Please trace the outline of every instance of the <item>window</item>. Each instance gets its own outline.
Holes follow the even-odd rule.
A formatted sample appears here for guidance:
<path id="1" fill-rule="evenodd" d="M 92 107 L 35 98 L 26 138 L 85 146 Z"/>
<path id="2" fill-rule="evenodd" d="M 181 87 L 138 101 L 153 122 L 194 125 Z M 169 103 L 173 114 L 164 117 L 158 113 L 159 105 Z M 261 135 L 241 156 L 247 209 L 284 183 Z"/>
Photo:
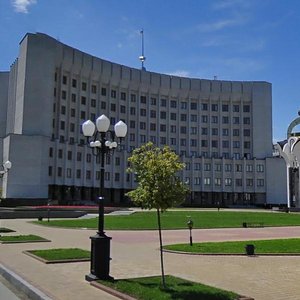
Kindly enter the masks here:
<path id="1" fill-rule="evenodd" d="M 71 97 L 71 101 L 74 102 L 76 102 L 76 94 L 72 93 Z"/>
<path id="2" fill-rule="evenodd" d="M 140 115 L 142 116 L 146 116 L 146 109 L 140 109 Z"/>
<path id="3" fill-rule="evenodd" d="M 62 78 L 62 80 L 63 84 L 67 84 L 67 76 L 64 75 Z"/>
<path id="4" fill-rule="evenodd" d="M 146 141 L 146 136 L 144 135 L 140 135 L 140 141 L 141 143 L 145 143 Z"/>
<path id="5" fill-rule="evenodd" d="M 204 166 L 204 171 L 210 171 L 211 169 L 211 164 L 209 163 L 205 163 Z"/>
<path id="6" fill-rule="evenodd" d="M 218 123 L 218 116 L 213 116 L 211 117 L 212 119 L 212 123 Z"/>
<path id="7" fill-rule="evenodd" d="M 81 178 L 81 171 L 82 170 L 78 169 L 76 171 L 76 178 L 79 179 Z"/>
<path id="8" fill-rule="evenodd" d="M 65 106 L 61 106 L 61 114 L 64 115 L 66 114 L 66 107 Z"/>
<path id="9" fill-rule="evenodd" d="M 250 112 L 250 105 L 244 105 L 243 107 L 243 111 L 244 113 L 249 112 Z"/>
<path id="10" fill-rule="evenodd" d="M 236 186 L 242 186 L 242 179 L 238 178 L 234 181 L 236 181 Z"/>
<path id="11" fill-rule="evenodd" d="M 48 176 L 52 176 L 52 170 L 53 170 L 51 165 L 50 167 L 49 165 L 48 170 Z"/>
<path id="12" fill-rule="evenodd" d="M 97 89 L 96 85 L 92 85 L 91 87 L 91 91 L 94 95 L 95 93 L 96 95 Z"/>
<path id="13" fill-rule="evenodd" d="M 88 170 L 86 172 L 86 179 L 89 180 L 91 179 L 91 172 L 92 171 Z"/>
<path id="14" fill-rule="evenodd" d="M 201 147 L 208 147 L 208 141 L 206 140 L 201 140 Z"/>
<path id="15" fill-rule="evenodd" d="M 86 156 L 86 162 L 90 163 L 91 161 L 91 154 L 88 153 Z"/>
<path id="16" fill-rule="evenodd" d="M 86 117 L 85 111 L 81 111 L 80 117 L 82 118 L 80 119 L 85 119 Z"/>
<path id="17" fill-rule="evenodd" d="M 197 115 L 192 114 L 191 117 L 191 122 L 197 122 Z"/>
<path id="18" fill-rule="evenodd" d="M 85 91 L 86 91 L 87 87 L 87 86 L 86 82 L 82 82 L 82 90 Z"/>
<path id="19" fill-rule="evenodd" d="M 185 126 L 181 126 L 180 129 L 180 133 L 182 134 L 186 134 L 186 130 L 187 131 Z"/>
<path id="20" fill-rule="evenodd" d="M 111 98 L 116 98 L 116 90 L 111 90 Z"/>
<path id="21" fill-rule="evenodd" d="M 121 92 L 121 100 L 124 100 L 125 102 L 126 98 L 126 93 L 125 92 Z"/>
<path id="22" fill-rule="evenodd" d="M 211 143 L 211 147 L 214 148 L 218 148 L 218 141 L 216 140 L 212 140 Z"/>
<path id="23" fill-rule="evenodd" d="M 75 124 L 74 123 L 70 123 L 70 132 L 74 132 L 75 130 Z"/>
<path id="24" fill-rule="evenodd" d="M 131 120 L 129 124 L 130 129 L 131 128 L 135 128 L 135 121 Z"/>
<path id="25" fill-rule="evenodd" d="M 165 145 L 166 143 L 166 137 L 160 137 L 160 144 Z"/>
<path id="26" fill-rule="evenodd" d="M 233 105 L 233 112 L 239 112 L 239 105 Z"/>
<path id="27" fill-rule="evenodd" d="M 101 105 L 101 109 L 106 109 L 106 102 L 103 102 L 102 100 Z"/>
<path id="28" fill-rule="evenodd" d="M 197 103 L 195 102 L 191 102 L 190 105 L 190 109 L 193 110 L 197 110 Z"/>
<path id="29" fill-rule="evenodd" d="M 82 105 L 86 105 L 86 97 L 82 96 L 81 99 L 81 103 Z"/>
<path id="30" fill-rule="evenodd" d="M 68 151 L 67 154 L 67 158 L 68 160 L 72 160 L 72 151 Z"/>
<path id="31" fill-rule="evenodd" d="M 190 170 L 190 163 L 188 162 L 187 161 L 185 169 L 188 170 Z"/>
<path id="32" fill-rule="evenodd" d="M 134 133 L 130 133 L 130 141 L 135 141 L 135 134 Z"/>
<path id="33" fill-rule="evenodd" d="M 61 121 L 60 124 L 60 128 L 61 130 L 65 130 L 65 121 Z"/>
<path id="34" fill-rule="evenodd" d="M 195 177 L 194 180 L 194 184 L 196 185 L 200 185 L 201 183 L 201 177 Z"/>
<path id="35" fill-rule="evenodd" d="M 160 131 L 162 132 L 166 132 L 166 125 L 165 124 L 161 124 L 160 127 Z"/>
<path id="36" fill-rule="evenodd" d="M 195 163 L 194 166 L 194 170 L 199 170 L 197 171 L 201 170 L 201 163 Z"/>
<path id="37" fill-rule="evenodd" d="M 130 96 L 131 102 L 136 102 L 136 95 L 135 94 L 131 94 L 131 98 Z"/>
<path id="38" fill-rule="evenodd" d="M 264 172 L 264 165 L 262 164 L 258 164 L 256 167 L 257 172 Z"/>
<path id="39" fill-rule="evenodd" d="M 239 136 L 239 129 L 233 129 L 233 136 Z"/>
<path id="40" fill-rule="evenodd" d="M 151 100 L 151 105 L 156 105 L 156 98 L 152 97 L 151 96 L 150 102 Z"/>
<path id="41" fill-rule="evenodd" d="M 240 153 L 233 153 L 233 158 L 236 159 L 240 159 Z"/>
<path id="42" fill-rule="evenodd" d="M 176 145 L 176 138 L 171 138 L 170 141 L 171 141 L 171 145 Z"/>
<path id="43" fill-rule="evenodd" d="M 223 116 L 222 119 L 222 123 L 224 124 L 228 124 L 229 122 L 229 117 L 227 116 Z"/>
<path id="44" fill-rule="evenodd" d="M 212 131 L 212 135 L 216 135 L 214 136 L 218 135 L 218 128 L 212 128 L 211 131 Z"/>
<path id="45" fill-rule="evenodd" d="M 250 136 L 250 129 L 244 129 L 244 136 Z"/>
<path id="46" fill-rule="evenodd" d="M 218 163 L 216 164 L 215 165 L 215 171 L 220 172 L 221 170 L 222 165 Z"/>
<path id="47" fill-rule="evenodd" d="M 145 130 L 146 128 L 146 123 L 144 122 L 140 122 L 140 128 L 141 130 Z"/>
<path id="48" fill-rule="evenodd" d="M 182 146 L 186 146 L 186 139 L 180 139 L 180 145 Z"/>
<path id="49" fill-rule="evenodd" d="M 120 108 L 120 113 L 126 113 L 126 107 L 123 105 L 121 105 Z"/>
<path id="50" fill-rule="evenodd" d="M 250 123 L 250 118 L 248 117 L 244 117 L 243 121 L 244 125 L 249 125 Z"/>
<path id="51" fill-rule="evenodd" d="M 49 149 L 49 157 L 53 157 L 53 149 L 51 146 Z"/>
<path id="52" fill-rule="evenodd" d="M 190 142 L 190 146 L 192 147 L 196 147 L 197 145 L 197 140 L 195 139 L 191 139 Z"/>
<path id="53" fill-rule="evenodd" d="M 211 178 L 209 177 L 205 177 L 204 180 L 204 185 L 210 185 L 211 183 Z"/>
<path id="54" fill-rule="evenodd" d="M 223 104 L 222 107 L 222 111 L 224 112 L 228 112 L 229 110 L 228 106 L 229 107 L 227 104 Z"/>
<path id="55" fill-rule="evenodd" d="M 239 117 L 233 117 L 233 124 L 239 124 Z"/>
<path id="56" fill-rule="evenodd" d="M 105 172 L 104 178 L 105 176 L 105 181 L 110 181 L 110 172 Z"/>
<path id="57" fill-rule="evenodd" d="M 162 119 L 166 119 L 166 112 L 165 111 L 161 111 L 160 114 L 160 118 Z"/>
<path id="58" fill-rule="evenodd" d="M 130 107 L 130 115 L 135 115 L 136 114 L 136 110 L 135 107 Z"/>
<path id="59" fill-rule="evenodd" d="M 232 179 L 230 178 L 225 178 L 225 186 L 231 186 L 232 184 Z"/>
<path id="60" fill-rule="evenodd" d="M 67 92 L 63 90 L 62 93 L 62 97 L 61 95 L 62 99 L 66 99 L 67 96 L 66 97 L 67 94 L 65 93 Z"/>
<path id="61" fill-rule="evenodd" d="M 208 116 L 204 115 L 201 117 L 202 124 L 203 123 L 208 123 Z"/>
<path id="62" fill-rule="evenodd" d="M 63 168 L 59 167 L 57 169 L 57 175 L 58 177 L 62 177 L 62 169 Z"/>
<path id="63" fill-rule="evenodd" d="M 206 111 L 208 110 L 208 104 L 206 103 L 202 103 L 201 106 L 201 110 Z"/>
<path id="64" fill-rule="evenodd" d="M 246 164 L 246 172 L 253 172 L 253 166 L 249 164 Z"/>
<path id="65" fill-rule="evenodd" d="M 140 96 L 140 102 L 144 104 L 146 103 L 146 96 Z"/>
<path id="66" fill-rule="evenodd" d="M 176 125 L 171 125 L 170 128 L 170 132 L 172 133 L 176 133 Z"/>
<path id="67" fill-rule="evenodd" d="M 232 165 L 230 164 L 225 164 L 225 172 L 231 172 L 232 170 Z"/>
<path id="68" fill-rule="evenodd" d="M 115 181 L 118 182 L 120 181 L 120 173 L 115 173 Z"/>
<path id="69" fill-rule="evenodd" d="M 229 134 L 229 130 L 225 128 L 226 129 L 222 129 L 222 135 L 224 136 L 228 136 Z"/>
<path id="70" fill-rule="evenodd" d="M 150 110 L 150 117 L 152 118 L 156 118 L 156 111 L 154 110 Z"/>
<path id="71" fill-rule="evenodd" d="M 214 180 L 215 186 L 221 186 L 221 178 L 215 178 Z"/>
<path id="72" fill-rule="evenodd" d="M 77 161 L 81 161 L 82 159 L 82 153 L 81 152 L 77 152 Z"/>
<path id="73" fill-rule="evenodd" d="M 176 120 L 176 113 L 171 113 L 170 116 L 171 121 L 172 120 Z"/>
<path id="74" fill-rule="evenodd" d="M 250 141 L 245 141 L 244 144 L 244 148 L 246 149 L 250 149 L 251 143 L 250 145 Z"/>
<path id="75" fill-rule="evenodd" d="M 238 141 L 233 141 L 233 148 L 240 148 L 240 142 Z"/>
<path id="76" fill-rule="evenodd" d="M 170 107 L 172 108 L 176 108 L 177 106 L 177 102 L 175 100 L 171 100 L 170 103 Z"/>
<path id="77" fill-rule="evenodd" d="M 160 99 L 160 104 L 162 107 L 166 107 L 166 101 L 167 103 L 166 99 Z"/>
<path id="78" fill-rule="evenodd" d="M 187 109 L 187 102 L 181 102 L 181 109 Z"/>
<path id="79" fill-rule="evenodd" d="M 191 127 L 190 130 L 191 135 L 193 135 L 197 134 L 197 127 Z"/>
<path id="80" fill-rule="evenodd" d="M 66 172 L 67 170 L 66 175 L 67 178 L 71 178 L 72 176 L 72 169 L 71 168 L 67 168 Z"/>
<path id="81" fill-rule="evenodd" d="M 236 167 L 235 165 L 236 172 L 242 172 L 242 164 L 236 164 Z"/>
<path id="82" fill-rule="evenodd" d="M 186 121 L 187 119 L 187 115 L 185 114 L 181 114 L 180 117 L 181 122 L 182 121 Z"/>
<path id="83" fill-rule="evenodd" d="M 214 111 L 218 111 L 218 104 L 212 104 L 211 106 L 211 110 Z"/>
<path id="84" fill-rule="evenodd" d="M 225 140 L 223 140 L 222 143 L 222 147 L 225 148 L 229 148 L 229 141 Z"/>
<path id="85" fill-rule="evenodd" d="M 152 131 L 156 131 L 156 124 L 154 123 L 150 123 L 150 130 Z"/>
<path id="86" fill-rule="evenodd" d="M 247 178 L 246 181 L 246 186 L 253 186 L 253 179 L 251 178 Z"/>
<path id="87" fill-rule="evenodd" d="M 116 112 L 116 104 L 115 103 L 111 103 L 110 108 L 110 110 L 114 112 L 115 110 Z"/>
<path id="88" fill-rule="evenodd" d="M 204 135 L 208 135 L 208 128 L 204 127 L 202 127 L 201 130 L 201 134 Z"/>
<path id="89" fill-rule="evenodd" d="M 106 88 L 102 87 L 101 90 L 101 94 L 102 96 L 106 96 L 107 93 Z"/>
<path id="90" fill-rule="evenodd" d="M 263 187 L 264 185 L 264 179 L 257 179 L 257 186 L 259 187 Z"/>

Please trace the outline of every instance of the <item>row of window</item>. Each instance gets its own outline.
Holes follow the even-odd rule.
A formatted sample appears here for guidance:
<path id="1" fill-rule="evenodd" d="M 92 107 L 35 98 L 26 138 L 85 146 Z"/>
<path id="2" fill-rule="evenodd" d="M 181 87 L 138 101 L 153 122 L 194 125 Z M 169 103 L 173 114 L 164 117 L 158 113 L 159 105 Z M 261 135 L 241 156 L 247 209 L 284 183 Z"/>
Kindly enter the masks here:
<path id="1" fill-rule="evenodd" d="M 204 177 L 203 180 L 203 184 L 206 186 L 210 186 L 212 183 L 212 179 L 209 177 Z M 231 186 L 233 185 L 233 181 L 232 178 L 225 178 L 224 181 L 224 185 L 227 186 Z M 246 186 L 248 187 L 252 187 L 254 183 L 254 179 L 250 178 L 247 178 L 246 181 Z M 235 179 L 235 186 L 241 187 L 242 185 L 243 187 L 243 179 L 239 178 Z M 257 179 L 256 182 L 256 186 L 259 187 L 263 187 L 264 185 L 264 179 Z M 214 181 L 214 185 L 217 186 L 221 186 L 222 184 L 222 179 L 220 178 L 215 178 Z M 201 177 L 194 177 L 194 185 L 201 185 Z M 189 185 L 190 182 L 190 177 L 186 177 L 185 180 Z"/>
<path id="2" fill-rule="evenodd" d="M 224 171 L 227 172 L 232 172 L 233 168 L 233 165 L 231 164 L 224 164 Z M 212 169 L 212 164 L 210 163 L 204 163 L 203 166 L 203 170 L 206 171 L 211 171 Z M 242 172 L 243 170 L 243 165 L 241 164 L 235 164 L 234 167 L 236 172 Z M 214 171 L 221 172 L 222 170 L 222 164 L 218 163 L 217 163 L 215 164 L 214 165 Z M 254 169 L 252 164 L 246 164 L 245 168 L 246 172 L 253 172 Z M 260 172 L 264 172 L 264 165 L 262 164 L 257 164 L 256 167 L 256 171 L 262 173 Z M 193 165 L 193 169 L 196 170 L 201 170 L 201 163 L 194 163 Z M 185 169 L 188 170 L 192 169 L 191 168 L 191 163 L 187 162 L 186 165 Z"/>

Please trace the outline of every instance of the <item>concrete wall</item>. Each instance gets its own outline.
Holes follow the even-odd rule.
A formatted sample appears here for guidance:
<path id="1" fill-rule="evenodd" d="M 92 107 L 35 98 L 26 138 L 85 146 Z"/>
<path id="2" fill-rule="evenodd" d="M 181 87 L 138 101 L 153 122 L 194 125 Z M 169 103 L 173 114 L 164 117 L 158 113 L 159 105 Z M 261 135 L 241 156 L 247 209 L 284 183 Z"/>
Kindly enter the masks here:
<path id="1" fill-rule="evenodd" d="M 6 134 L 6 129 L 7 111 L 8 93 L 9 73 L 10 72 L 0 72 L 0 108 L 1 106 L 0 113 L 0 138 L 5 136 Z"/>
<path id="2" fill-rule="evenodd" d="M 267 196 L 267 204 L 287 204 L 287 182 L 286 165 L 284 159 L 277 157 L 272 158 L 266 158 L 266 180 L 267 188 L 266 186 Z"/>

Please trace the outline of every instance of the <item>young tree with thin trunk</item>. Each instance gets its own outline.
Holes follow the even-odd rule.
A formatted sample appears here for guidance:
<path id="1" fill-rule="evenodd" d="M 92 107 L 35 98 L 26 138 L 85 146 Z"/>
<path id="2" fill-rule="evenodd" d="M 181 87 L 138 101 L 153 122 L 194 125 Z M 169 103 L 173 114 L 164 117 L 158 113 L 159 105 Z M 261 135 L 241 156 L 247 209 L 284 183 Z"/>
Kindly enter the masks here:
<path id="1" fill-rule="evenodd" d="M 162 279 L 162 286 L 166 288 L 164 270 L 162 245 L 161 222 L 160 213 L 171 207 L 176 206 L 184 202 L 189 189 L 186 184 L 182 182 L 178 176 L 178 172 L 182 170 L 185 166 L 184 163 L 180 162 L 178 155 L 167 146 L 162 149 L 154 146 L 153 143 L 149 142 L 134 150 L 132 156 L 127 160 L 130 162 L 130 166 L 127 171 L 135 174 L 138 185 L 136 189 L 127 193 L 134 203 L 144 209 L 156 209 L 157 215 L 159 236 L 160 248 Z"/>

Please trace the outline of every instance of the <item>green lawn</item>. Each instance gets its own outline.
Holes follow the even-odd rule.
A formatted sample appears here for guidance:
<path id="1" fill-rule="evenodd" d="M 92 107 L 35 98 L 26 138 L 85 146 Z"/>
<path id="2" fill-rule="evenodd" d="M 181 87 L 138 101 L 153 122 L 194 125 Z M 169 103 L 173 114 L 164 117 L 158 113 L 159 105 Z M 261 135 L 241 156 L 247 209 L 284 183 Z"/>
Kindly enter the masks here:
<path id="1" fill-rule="evenodd" d="M 264 226 L 300 226 L 300 214 L 277 213 L 261 212 L 255 212 L 209 211 L 169 211 L 161 214 L 162 229 L 183 229 L 187 228 L 187 222 L 190 216 L 194 223 L 194 228 L 221 228 L 242 227 L 242 222 L 264 223 Z M 150 212 L 139 212 L 125 216 L 105 216 L 105 228 L 108 230 L 134 230 L 157 229 L 157 219 L 156 212 Z M 49 222 L 45 221 L 33 223 L 49 226 L 77 228 L 84 228 L 93 229 L 97 228 L 97 218 L 92 219 L 52 220 Z"/>
<path id="2" fill-rule="evenodd" d="M 48 261 L 66 260 L 85 259 L 89 259 L 90 257 L 90 251 L 85 250 L 77 248 L 68 248 L 62 249 L 64 248 L 60 248 L 58 249 L 54 249 L 38 250 L 34 250 L 26 251 Z"/>
<path id="3" fill-rule="evenodd" d="M 263 240 L 242 241 L 224 242 L 216 242 L 198 243 L 194 243 L 192 247 L 188 244 L 180 244 L 168 245 L 164 246 L 164 249 L 170 250 L 203 254 L 205 253 L 218 254 L 245 254 L 245 246 L 248 244 L 253 244 L 255 247 L 255 254 L 300 254 L 300 238 L 294 238 L 292 239 L 285 239 Z"/>
<path id="4" fill-rule="evenodd" d="M 0 238 L 0 242 L 5 243 L 21 243 L 32 242 L 36 242 L 49 241 L 39 236 L 33 235 L 18 235 L 16 236 L 1 236 Z"/>
<path id="5" fill-rule="evenodd" d="M 166 276 L 166 281 L 167 289 L 161 289 L 161 277 L 157 276 L 156 277 L 152 277 L 111 281 L 98 281 L 104 285 L 109 286 L 119 291 L 141 300 L 217 300 L 233 300 L 238 298 L 237 294 L 208 286 L 202 284 L 189 281 L 171 276 Z"/>

